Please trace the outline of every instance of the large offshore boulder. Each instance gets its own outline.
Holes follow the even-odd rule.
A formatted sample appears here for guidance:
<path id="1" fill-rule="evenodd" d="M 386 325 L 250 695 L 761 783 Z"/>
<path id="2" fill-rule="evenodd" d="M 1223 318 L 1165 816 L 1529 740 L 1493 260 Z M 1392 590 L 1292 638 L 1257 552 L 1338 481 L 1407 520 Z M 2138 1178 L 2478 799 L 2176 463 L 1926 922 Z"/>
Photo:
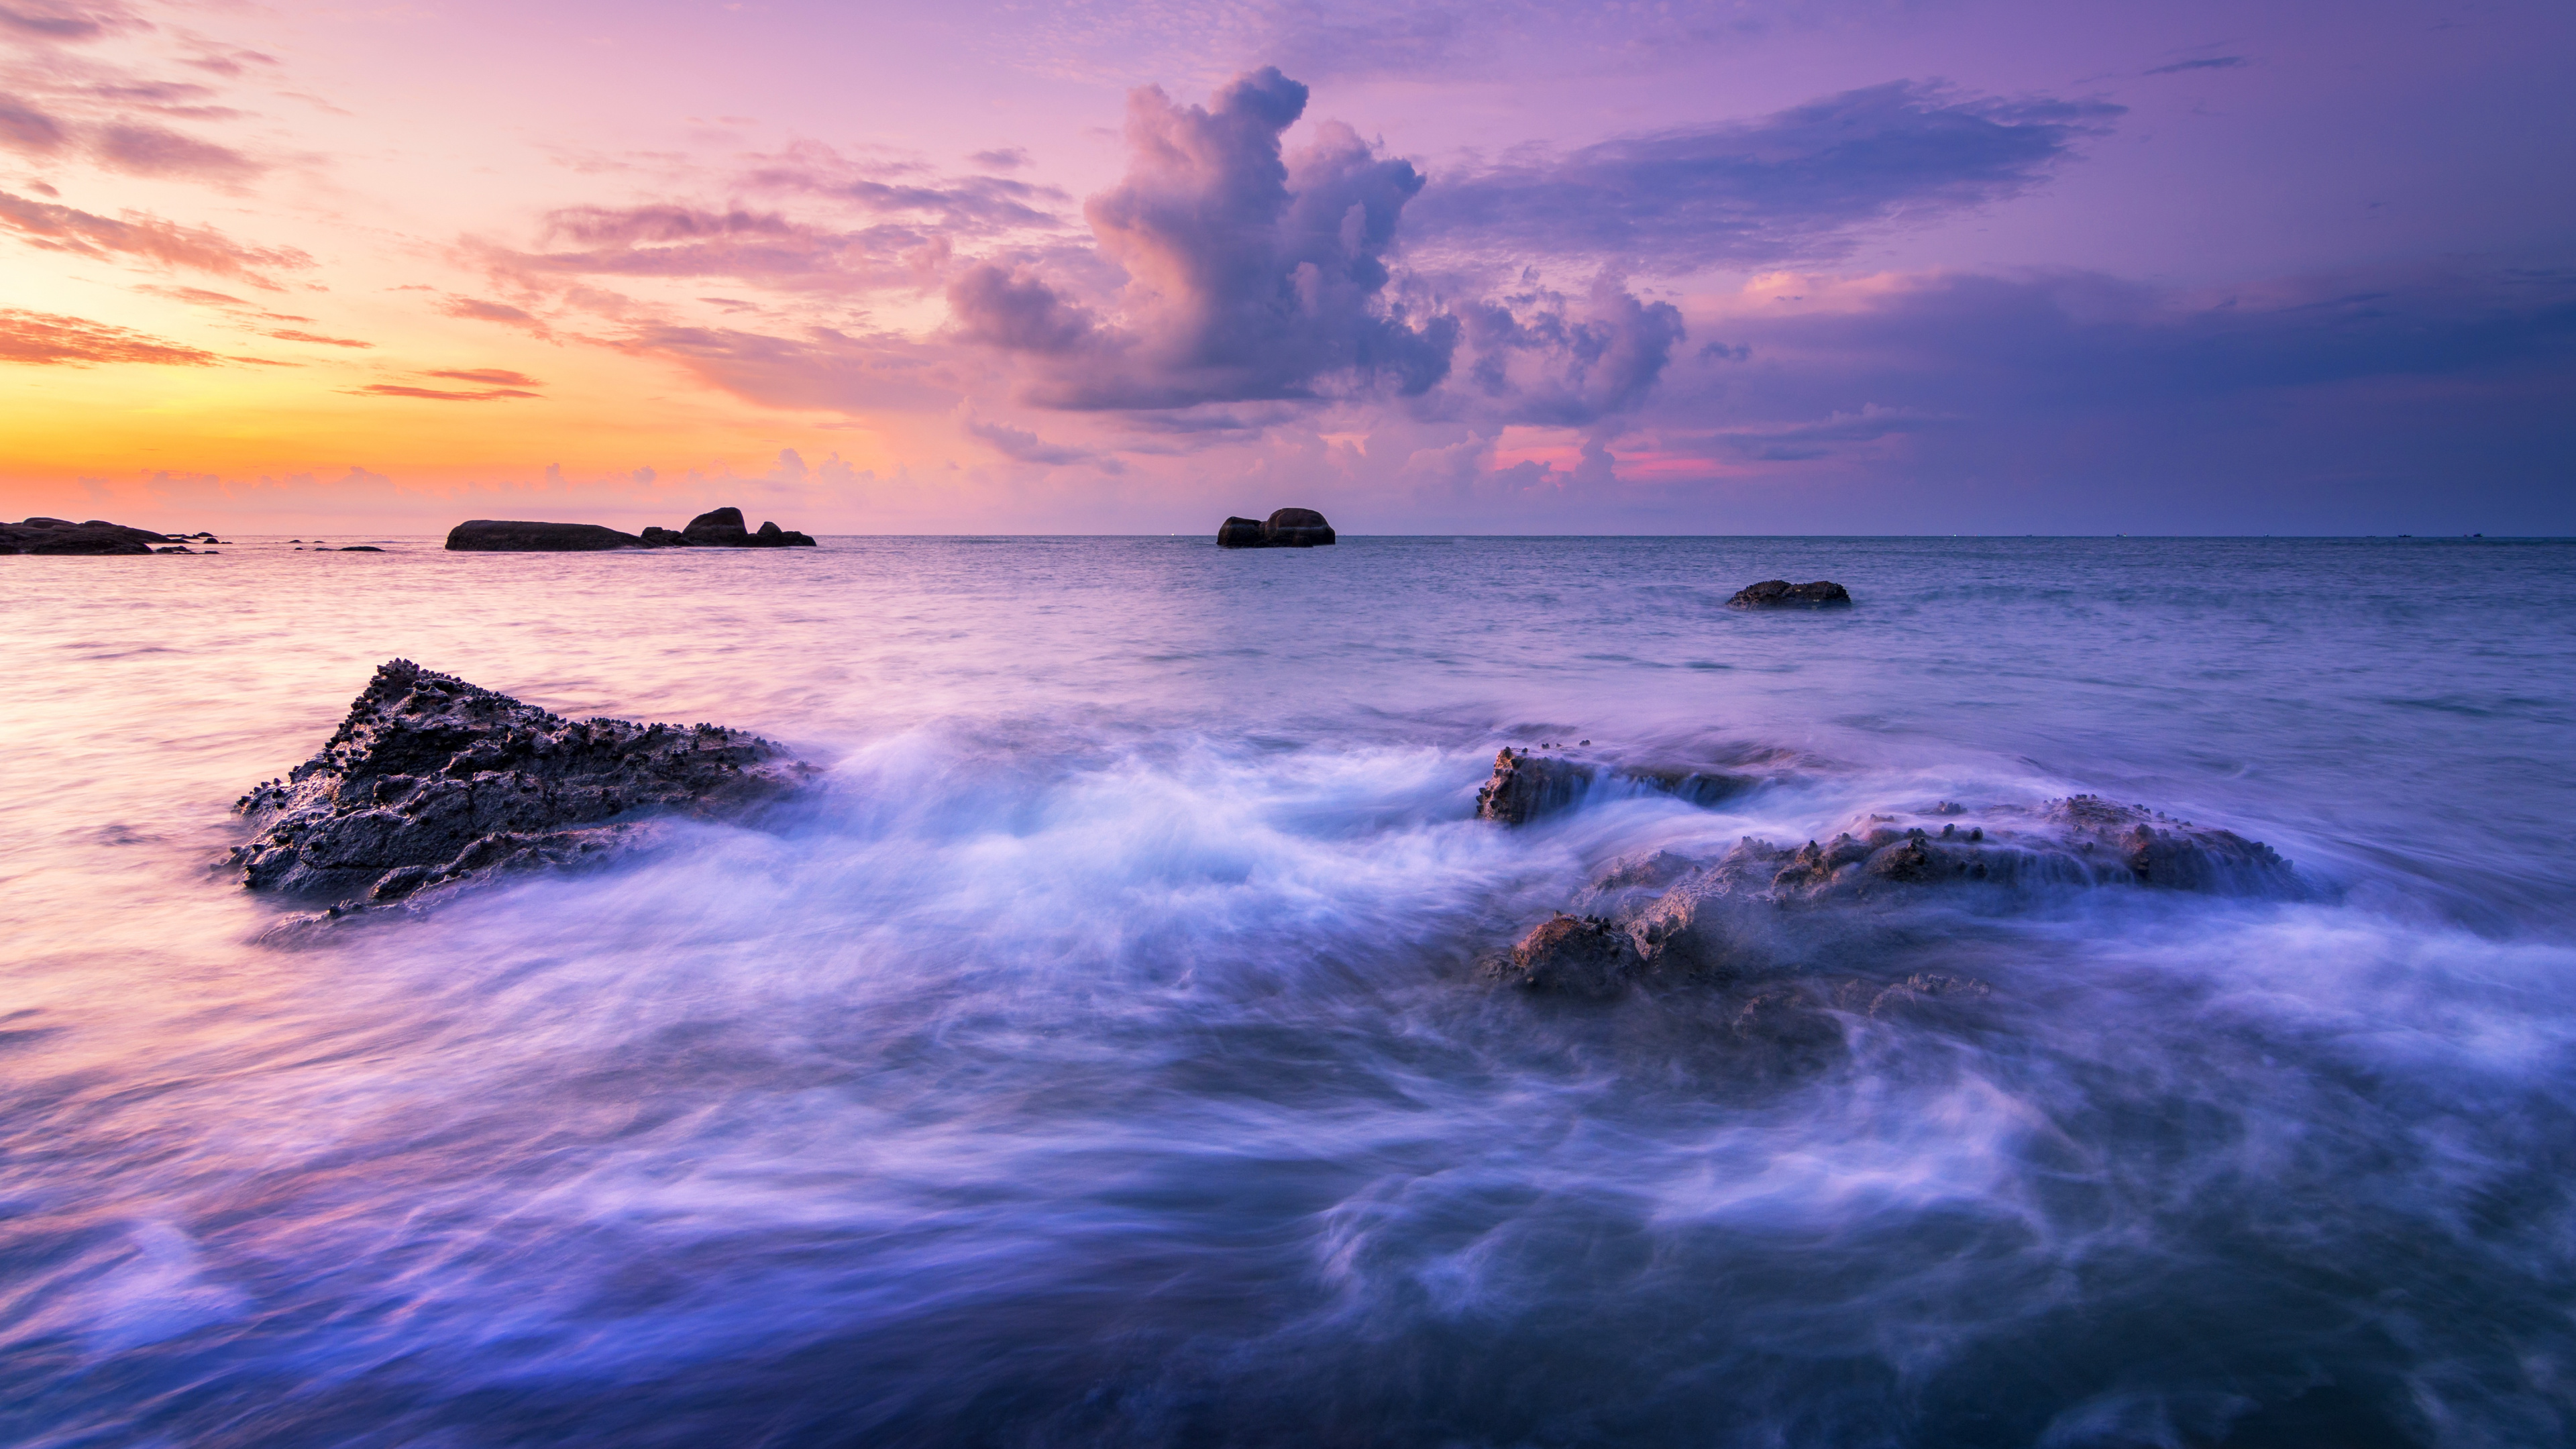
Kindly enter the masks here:
<path id="1" fill-rule="evenodd" d="M 644 538 L 594 524 L 499 520 L 469 520 L 452 528 L 444 544 L 448 551 L 602 551 L 647 547 Z"/>
<path id="2" fill-rule="evenodd" d="M 97 519 L 79 523 L 42 516 L 30 517 L 17 524 L 0 523 L 0 553 L 50 555 L 148 555 L 160 551 L 191 552 L 183 548 L 168 551 L 163 546 L 177 542 L 171 536 Z"/>
<path id="3" fill-rule="evenodd" d="M 1740 608 L 1823 608 L 1848 606 L 1853 602 L 1845 587 L 1828 579 L 1794 585 L 1786 580 L 1767 580 L 1747 586 L 1728 599 L 1729 606 Z"/>
<path id="4" fill-rule="evenodd" d="M 1230 548 L 1302 548 L 1336 544 L 1337 535 L 1320 511 L 1301 508 L 1280 508 L 1263 521 L 1230 516 L 1220 527 L 1217 538 L 1218 546 Z"/>
<path id="5" fill-rule="evenodd" d="M 726 505 L 693 517 L 682 531 L 683 538 L 690 544 L 702 546 L 742 546 L 748 544 L 750 537 L 741 510 Z"/>
<path id="6" fill-rule="evenodd" d="M 399 658 L 381 666 L 323 749 L 282 778 L 255 787 L 235 804 L 260 830 L 230 856 L 248 887 L 344 906 L 400 900 L 433 886 L 519 869 L 606 859 L 652 840 L 651 820 L 673 816 L 726 817 L 789 794 L 812 773 L 776 744 L 737 729 L 640 723 L 604 718 L 575 721 Z"/>

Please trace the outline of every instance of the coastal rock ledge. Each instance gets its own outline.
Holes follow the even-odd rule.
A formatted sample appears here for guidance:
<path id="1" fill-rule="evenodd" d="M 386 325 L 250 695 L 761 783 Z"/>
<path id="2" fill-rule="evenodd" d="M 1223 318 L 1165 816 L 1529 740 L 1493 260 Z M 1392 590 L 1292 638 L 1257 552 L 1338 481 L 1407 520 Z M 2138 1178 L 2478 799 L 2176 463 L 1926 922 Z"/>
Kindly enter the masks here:
<path id="1" fill-rule="evenodd" d="M 681 547 L 815 547 L 815 539 L 802 532 L 782 529 L 773 522 L 764 522 L 756 532 L 747 528 L 739 508 L 721 507 L 695 517 L 682 531 L 648 526 L 639 536 L 593 524 L 503 520 L 470 520 L 453 527 L 444 546 L 449 551 L 596 551 Z"/>
<path id="2" fill-rule="evenodd" d="M 575 721 L 398 658 L 380 667 L 335 734 L 312 758 L 241 797 L 234 809 L 260 825 L 260 833 L 230 854 L 246 886 L 333 904 L 334 915 L 352 906 L 400 900 L 434 886 L 520 869 L 603 861 L 654 840 L 653 817 L 734 815 L 796 790 L 812 772 L 770 741 L 723 726 L 647 724 L 604 718 Z"/>
<path id="3" fill-rule="evenodd" d="M 1280 508 L 1263 521 L 1231 516 L 1221 525 L 1217 538 L 1220 548 L 1299 548 L 1332 545 L 1337 542 L 1335 531 L 1320 512 L 1302 508 Z"/>
<path id="4" fill-rule="evenodd" d="M 181 539 L 215 541 L 211 534 L 174 536 L 100 520 L 76 522 L 48 517 L 30 517 L 17 524 L 0 522 L 0 554 L 71 555 L 148 555 L 158 553 L 193 554 Z"/>

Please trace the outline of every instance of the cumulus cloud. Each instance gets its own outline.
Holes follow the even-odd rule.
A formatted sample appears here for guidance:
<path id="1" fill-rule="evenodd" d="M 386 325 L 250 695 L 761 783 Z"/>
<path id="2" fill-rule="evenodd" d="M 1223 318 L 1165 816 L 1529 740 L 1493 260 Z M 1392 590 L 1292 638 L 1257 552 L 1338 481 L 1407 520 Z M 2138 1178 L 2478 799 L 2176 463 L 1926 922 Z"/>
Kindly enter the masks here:
<path id="1" fill-rule="evenodd" d="M 212 353 L 127 329 L 70 316 L 17 309 L 0 309 L 0 362 L 82 366 L 104 363 L 140 363 L 201 366 L 219 361 Z"/>
<path id="2" fill-rule="evenodd" d="M 1618 259 L 1643 270 L 1678 272 L 1714 265 L 1759 266 L 1844 252 L 1856 228 L 2002 200 L 2036 186 L 2123 108 L 2101 102 L 1972 100 L 1915 82 L 1895 82 L 1836 95 L 1752 121 L 1606 141 L 1561 155 L 1537 152 L 1440 181 L 1424 192 L 1413 217 L 1421 239 L 1456 251 L 1519 258 L 1577 255 Z"/>
<path id="3" fill-rule="evenodd" d="M 1032 356 L 1039 364 L 1028 400 L 1043 406 L 1084 409 L 1180 408 L 1208 402 L 1315 397 L 1341 386 L 1389 385 L 1400 394 L 1419 395 L 1447 376 L 1456 322 L 1438 314 L 1415 321 L 1386 291 L 1398 217 L 1423 182 L 1409 162 L 1381 157 L 1345 125 L 1320 126 L 1313 146 L 1294 158 L 1284 156 L 1280 136 L 1306 108 L 1307 88 L 1266 67 L 1226 85 L 1206 107 L 1177 105 L 1157 86 L 1131 93 L 1127 128 L 1132 163 L 1125 179 L 1085 208 L 1101 254 L 1126 274 L 1115 327 L 1038 275 L 982 262 L 952 279 L 948 298 L 962 338 Z"/>
<path id="4" fill-rule="evenodd" d="M 1473 360 L 1466 370 L 1468 380 L 1487 397 L 1503 401 L 1509 421 L 1556 426 L 1579 426 L 1638 408 L 1661 377 L 1686 330 L 1680 311 L 1669 302 L 1644 302 L 1612 282 L 1597 283 L 1580 309 L 1570 311 L 1565 298 L 1544 292 L 1471 304 L 1458 309 Z"/>
<path id="5" fill-rule="evenodd" d="M 55 203 L 35 201 L 0 190 L 0 229 L 35 247 L 98 258 L 127 257 L 234 277 L 275 291 L 277 285 L 260 274 L 267 269 L 304 269 L 315 265 L 310 255 L 291 247 L 263 248 L 240 243 L 209 227 L 186 227 L 140 213 L 126 212 L 121 219 L 110 219 Z"/>

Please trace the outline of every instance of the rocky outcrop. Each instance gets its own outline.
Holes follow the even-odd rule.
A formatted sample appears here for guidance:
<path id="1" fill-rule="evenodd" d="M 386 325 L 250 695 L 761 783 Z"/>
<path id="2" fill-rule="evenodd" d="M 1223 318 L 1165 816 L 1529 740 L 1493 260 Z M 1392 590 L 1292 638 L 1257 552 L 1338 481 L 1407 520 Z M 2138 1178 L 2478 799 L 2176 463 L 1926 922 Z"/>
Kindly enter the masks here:
<path id="1" fill-rule="evenodd" d="M 680 535 L 681 542 L 695 546 L 754 547 L 815 546 L 813 538 L 800 532 L 782 530 L 773 522 L 764 522 L 756 532 L 747 530 L 741 510 L 731 507 L 721 507 L 693 518 Z"/>
<path id="2" fill-rule="evenodd" d="M 178 541 L 169 535 L 99 520 L 78 523 L 48 517 L 30 517 L 17 524 L 0 523 L 0 553 L 50 555 L 147 555 L 159 552 L 193 553 L 184 547 L 169 547 Z"/>
<path id="3" fill-rule="evenodd" d="M 1486 966 L 1487 979 L 1533 991 L 1605 1000 L 1625 993 L 1642 968 L 1642 958 L 1630 934 L 1600 917 L 1577 917 L 1560 913 L 1531 930 L 1512 950 L 1508 957 Z"/>
<path id="4" fill-rule="evenodd" d="M 1729 606 L 1740 608 L 1819 608 L 1847 606 L 1853 602 L 1845 587 L 1835 582 L 1822 580 L 1795 585 L 1784 580 L 1769 580 L 1750 585 L 1740 590 L 1728 600 Z"/>
<path id="5" fill-rule="evenodd" d="M 740 510 L 726 506 L 696 516 L 683 531 L 648 526 L 637 536 L 597 525 L 514 521 L 474 520 L 458 525 L 449 535 L 445 547 L 455 551 L 589 551 L 677 547 L 815 547 L 815 539 L 801 532 L 780 529 L 774 522 L 764 522 L 758 531 L 747 530 Z"/>
<path id="6" fill-rule="evenodd" d="M 601 551 L 646 547 L 645 541 L 635 535 L 591 524 L 496 520 L 470 520 L 453 527 L 444 544 L 448 551 Z"/>
<path id="7" fill-rule="evenodd" d="M 401 900 L 428 888 L 503 871 L 602 860 L 651 841 L 655 817 L 732 815 L 788 794 L 811 773 L 776 745 L 745 732 L 707 724 L 680 726 L 599 718 L 576 722 L 399 658 L 380 667 L 335 734 L 313 758 L 242 796 L 235 809 L 258 824 L 259 834 L 231 853 L 247 887 L 346 906 Z"/>
<path id="8" fill-rule="evenodd" d="M 1948 803 L 1916 816 L 1874 815 L 1825 841 L 1790 847 L 1748 837 L 1716 859 L 1691 864 L 1668 851 L 1613 860 L 1574 899 L 1575 906 L 1629 936 L 1635 954 L 1620 957 L 1634 983 L 1760 979 L 1824 959 L 1867 957 L 1921 924 L 1923 908 L 1970 915 L 2009 912 L 2070 891 L 2140 888 L 2295 900 L 2307 892 L 2287 861 L 2262 843 L 2135 806 L 2079 795 L 2034 806 L 2000 806 L 1973 813 Z M 1521 982 L 1543 990 L 1544 976 Z"/>
<path id="9" fill-rule="evenodd" d="M 1753 778 L 1720 771 L 1668 765 L 1612 764 L 1505 748 L 1497 756 L 1493 776 L 1478 790 L 1476 817 L 1516 826 L 1573 806 L 1603 784 L 1635 792 L 1668 794 L 1702 805 L 1713 804 L 1754 786 Z"/>
<path id="10" fill-rule="evenodd" d="M 1320 512 L 1301 508 L 1280 508 L 1263 521 L 1231 516 L 1221 525 L 1217 538 L 1218 546 L 1230 548 L 1301 548 L 1336 544 L 1335 531 Z"/>

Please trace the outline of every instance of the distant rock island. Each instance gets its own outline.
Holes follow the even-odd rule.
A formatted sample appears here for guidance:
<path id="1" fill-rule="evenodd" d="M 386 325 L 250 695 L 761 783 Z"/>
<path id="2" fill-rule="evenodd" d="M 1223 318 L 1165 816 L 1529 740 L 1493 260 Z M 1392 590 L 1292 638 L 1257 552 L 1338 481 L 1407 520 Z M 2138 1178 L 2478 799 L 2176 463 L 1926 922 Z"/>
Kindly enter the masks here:
<path id="1" fill-rule="evenodd" d="M 592 524 L 496 520 L 471 520 L 455 526 L 444 544 L 449 551 L 593 551 L 675 547 L 814 547 L 816 541 L 806 533 L 781 529 L 773 522 L 764 522 L 757 531 L 747 529 L 740 509 L 721 507 L 694 517 L 682 531 L 648 526 L 639 536 Z"/>
<path id="2" fill-rule="evenodd" d="M 1792 584 L 1785 580 L 1769 580 L 1746 586 L 1728 600 L 1730 606 L 1740 608 L 1819 608 L 1851 605 L 1853 601 L 1845 587 L 1828 579 L 1801 584 Z"/>
<path id="3" fill-rule="evenodd" d="M 17 524 L 0 523 L 0 554 L 75 555 L 112 555 L 189 554 L 197 551 L 187 548 L 181 540 L 193 539 L 209 543 L 221 542 L 210 533 L 170 535 L 95 519 L 79 523 L 47 517 L 30 517 Z"/>
<path id="4" fill-rule="evenodd" d="M 1300 548 L 1335 544 L 1337 540 L 1333 529 L 1320 512 L 1302 508 L 1280 508 L 1263 521 L 1230 516 L 1221 526 L 1216 540 L 1221 548 Z"/>

